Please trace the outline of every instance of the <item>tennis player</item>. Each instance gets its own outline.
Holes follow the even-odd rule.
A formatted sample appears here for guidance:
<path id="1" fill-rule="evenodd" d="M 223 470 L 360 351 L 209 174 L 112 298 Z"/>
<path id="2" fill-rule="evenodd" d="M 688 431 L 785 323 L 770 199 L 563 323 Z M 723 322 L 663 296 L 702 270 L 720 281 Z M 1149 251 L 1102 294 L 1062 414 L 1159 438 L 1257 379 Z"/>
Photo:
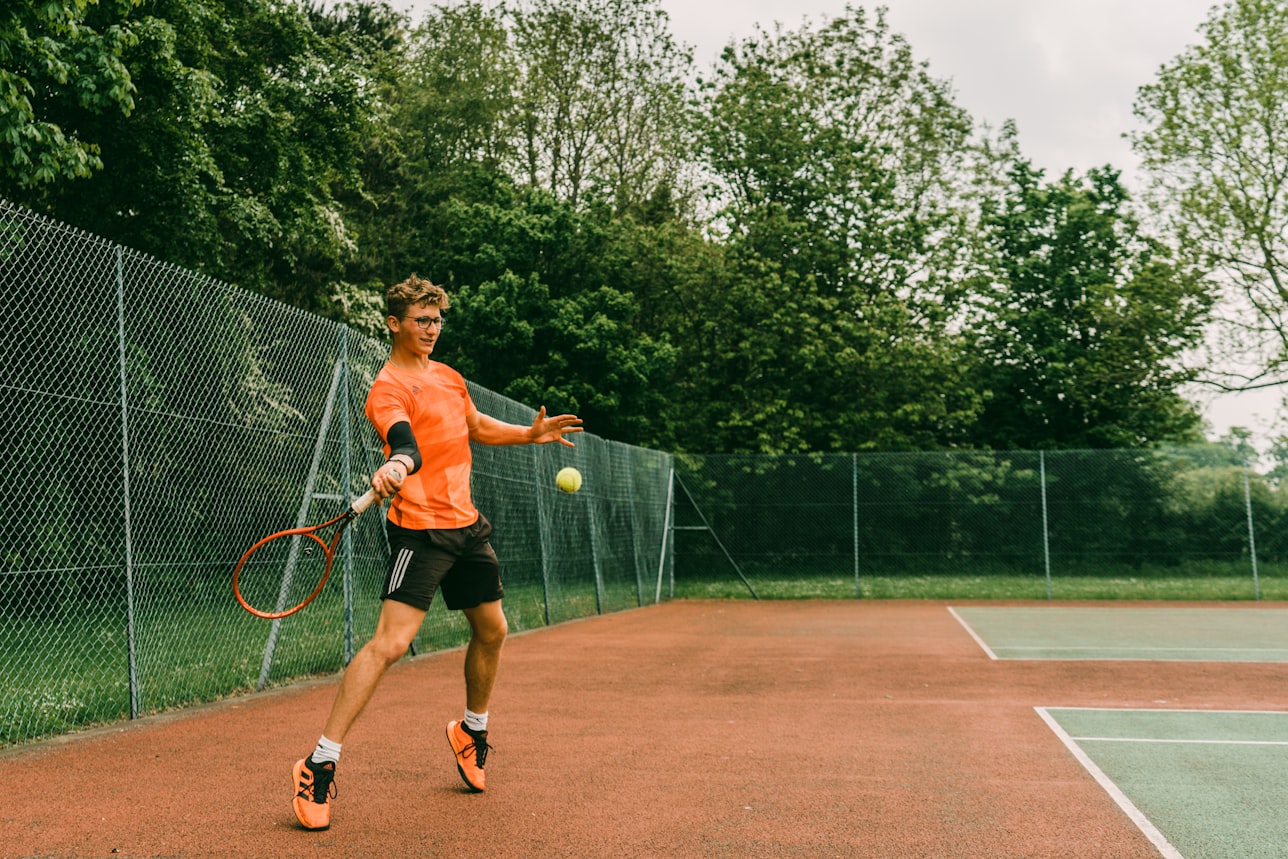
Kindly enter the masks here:
<path id="1" fill-rule="evenodd" d="M 463 719 L 449 721 L 445 729 L 459 775 L 471 791 L 484 791 L 489 703 L 507 630 L 498 560 L 489 542 L 491 525 L 473 505 L 470 488 L 471 442 L 496 445 L 559 443 L 572 446 L 566 435 L 583 431 L 575 415 L 547 416 L 543 406 L 530 426 L 507 424 L 477 411 L 460 373 L 430 358 L 442 330 L 449 297 L 442 288 L 414 275 L 386 291 L 387 326 L 392 336 L 391 354 L 370 389 L 364 411 L 385 445 L 387 460 L 371 477 L 371 485 L 385 499 L 393 494 L 386 525 L 391 552 L 375 634 L 347 666 L 316 749 L 293 768 L 293 809 L 302 827 L 315 831 L 329 828 L 335 773 L 345 736 L 371 697 L 385 671 L 408 651 L 438 589 L 449 609 L 463 612 L 472 631 L 464 659 L 465 705 Z"/>

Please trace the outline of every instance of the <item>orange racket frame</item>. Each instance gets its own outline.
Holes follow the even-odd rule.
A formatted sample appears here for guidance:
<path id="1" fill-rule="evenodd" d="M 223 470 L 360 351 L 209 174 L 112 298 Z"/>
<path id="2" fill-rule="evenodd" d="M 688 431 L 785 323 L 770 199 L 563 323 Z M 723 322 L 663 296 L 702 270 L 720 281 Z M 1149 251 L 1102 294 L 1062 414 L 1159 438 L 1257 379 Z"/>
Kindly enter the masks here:
<path id="1" fill-rule="evenodd" d="M 316 525 L 283 530 L 267 536 L 253 544 L 242 556 L 235 567 L 232 578 L 233 593 L 240 606 L 254 616 L 265 619 L 278 619 L 292 615 L 306 607 L 320 594 L 329 578 L 334 558 L 334 553 L 349 522 L 379 500 L 380 495 L 372 488 L 352 503 L 349 508 L 336 517 Z M 240 580 L 243 567 L 255 552 L 270 542 L 286 537 L 306 537 L 322 548 L 326 558 L 325 568 L 317 584 L 307 597 L 297 604 L 284 610 L 266 611 L 255 607 L 246 600 L 240 589 Z M 338 523 L 339 526 L 328 543 L 316 533 Z"/>

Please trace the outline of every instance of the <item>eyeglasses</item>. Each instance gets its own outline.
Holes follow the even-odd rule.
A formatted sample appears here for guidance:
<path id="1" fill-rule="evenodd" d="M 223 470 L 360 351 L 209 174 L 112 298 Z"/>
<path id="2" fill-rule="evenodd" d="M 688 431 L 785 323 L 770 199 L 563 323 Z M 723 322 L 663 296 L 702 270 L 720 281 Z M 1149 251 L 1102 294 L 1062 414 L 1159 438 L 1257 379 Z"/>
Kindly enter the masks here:
<path id="1" fill-rule="evenodd" d="M 412 319 L 421 330 L 427 330 L 433 327 L 437 327 L 441 330 L 445 322 L 444 316 L 401 317 L 404 319 Z"/>

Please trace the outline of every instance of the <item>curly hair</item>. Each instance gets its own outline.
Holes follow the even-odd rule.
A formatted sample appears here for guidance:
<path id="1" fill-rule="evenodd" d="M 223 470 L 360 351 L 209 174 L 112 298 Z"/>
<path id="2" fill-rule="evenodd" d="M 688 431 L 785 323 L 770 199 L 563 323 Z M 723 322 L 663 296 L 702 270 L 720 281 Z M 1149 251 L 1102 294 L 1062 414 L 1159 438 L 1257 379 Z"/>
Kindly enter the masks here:
<path id="1" fill-rule="evenodd" d="M 385 294 L 385 306 L 387 315 L 402 318 L 408 308 L 417 305 L 424 305 L 445 310 L 450 307 L 450 298 L 442 287 L 412 273 L 407 279 L 390 287 Z"/>

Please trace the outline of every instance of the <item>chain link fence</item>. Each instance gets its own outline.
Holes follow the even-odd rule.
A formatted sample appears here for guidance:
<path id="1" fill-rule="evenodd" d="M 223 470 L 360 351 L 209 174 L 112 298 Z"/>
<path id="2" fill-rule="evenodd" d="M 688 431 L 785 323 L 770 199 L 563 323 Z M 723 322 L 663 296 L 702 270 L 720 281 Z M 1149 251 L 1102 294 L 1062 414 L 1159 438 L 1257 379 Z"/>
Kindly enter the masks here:
<path id="1" fill-rule="evenodd" d="M 387 550 L 382 516 L 369 513 L 350 525 L 330 583 L 310 608 L 283 621 L 263 622 L 237 608 L 230 589 L 231 569 L 247 546 L 271 531 L 332 517 L 362 491 L 383 450 L 362 413 L 366 392 L 387 355 L 387 343 L 131 251 L 0 201 L 0 289 L 5 294 L 0 362 L 0 488 L 7 513 L 0 528 L 0 746 L 339 670 L 374 629 Z M 478 505 L 495 525 L 511 628 L 521 630 L 682 596 L 761 597 L 1288 598 L 1288 490 L 1213 446 L 1166 450 L 682 456 L 622 445 L 584 433 L 573 450 L 556 445 L 475 449 L 474 490 Z M 422 652 L 461 645 L 469 635 L 464 619 L 436 602 L 413 647 Z M 513 423 L 530 423 L 534 410 L 471 384 L 479 410 Z M 571 496 L 554 490 L 554 474 L 566 464 L 581 469 L 586 484 Z"/>
<path id="2" fill-rule="evenodd" d="M 330 518 L 366 489 L 366 476 L 383 461 L 382 446 L 362 414 L 366 392 L 389 347 L 336 324 L 134 252 L 0 201 L 0 284 L 4 337 L 0 345 L 0 487 L 6 512 L 0 530 L 0 746 L 89 725 L 173 708 L 341 668 L 374 629 L 387 550 L 382 517 L 373 510 L 349 527 L 330 582 L 314 604 L 293 617 L 268 623 L 241 611 L 230 594 L 231 569 L 247 546 L 271 531 Z M 502 560 L 510 625 L 517 630 L 653 602 L 666 567 L 664 518 L 672 457 L 582 434 L 573 450 L 556 445 L 475 449 L 474 487 L 477 504 L 496 526 L 493 542 Z M 462 645 L 469 635 L 463 619 L 436 603 L 414 646 L 422 651 Z M 536 411 L 471 385 L 479 409 L 508 422 L 528 424 Z M 571 463 L 586 475 L 583 490 L 570 496 L 554 490 L 554 472 Z"/>
<path id="3" fill-rule="evenodd" d="M 958 452 L 835 454 L 796 456 L 679 456 L 674 561 L 677 596 L 837 597 L 1162 598 L 1241 599 L 1288 598 L 1288 491 L 1211 446 L 1173 449 L 1036 452 Z"/>

